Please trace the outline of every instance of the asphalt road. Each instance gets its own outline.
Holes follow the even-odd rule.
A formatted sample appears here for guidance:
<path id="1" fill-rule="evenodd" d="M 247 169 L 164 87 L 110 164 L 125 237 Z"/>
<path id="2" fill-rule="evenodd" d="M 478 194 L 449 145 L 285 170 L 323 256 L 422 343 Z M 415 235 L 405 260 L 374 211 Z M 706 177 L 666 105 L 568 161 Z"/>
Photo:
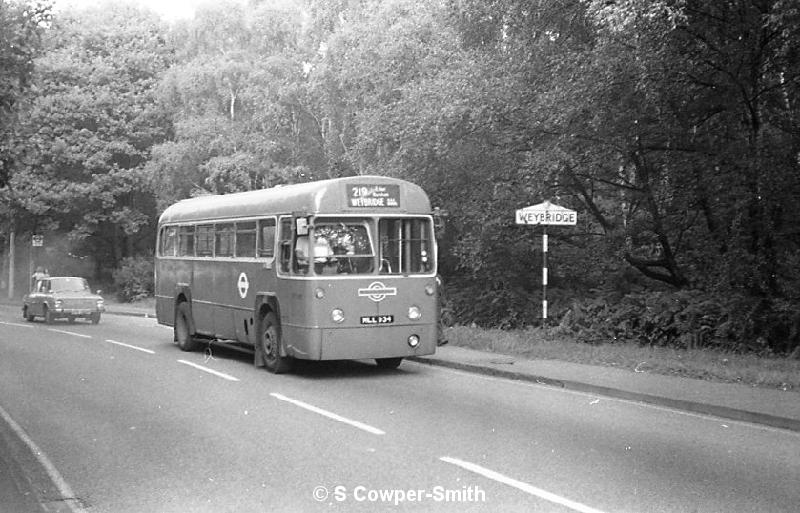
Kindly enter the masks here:
<path id="1" fill-rule="evenodd" d="M 137 512 L 408 511 L 796 512 L 800 497 L 800 433 L 711 418 L 644 405 L 406 362 L 395 371 L 379 370 L 370 362 L 343 362 L 301 365 L 295 374 L 276 376 L 252 367 L 252 356 L 216 347 L 186 354 L 172 344 L 172 331 L 148 319 L 106 315 L 98 326 L 85 323 L 47 325 L 25 322 L 16 308 L 0 306 L 0 406 L 27 433 L 72 491 L 85 512 Z"/>

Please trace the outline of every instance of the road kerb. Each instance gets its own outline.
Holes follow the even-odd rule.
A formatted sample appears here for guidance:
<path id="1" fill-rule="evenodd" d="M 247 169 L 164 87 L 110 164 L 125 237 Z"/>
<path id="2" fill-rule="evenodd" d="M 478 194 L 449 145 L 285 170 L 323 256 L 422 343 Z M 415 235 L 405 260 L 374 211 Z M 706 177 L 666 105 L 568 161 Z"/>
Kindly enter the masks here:
<path id="1" fill-rule="evenodd" d="M 662 407 L 738 421 L 758 424 L 783 429 L 800 432 L 800 420 L 723 406 L 660 396 L 602 386 L 578 381 L 555 379 L 547 377 L 475 364 L 455 361 L 426 356 L 427 357 L 409 357 L 408 360 L 430 365 L 444 367 L 513 380 L 529 382 L 612 398 L 655 405 Z"/>

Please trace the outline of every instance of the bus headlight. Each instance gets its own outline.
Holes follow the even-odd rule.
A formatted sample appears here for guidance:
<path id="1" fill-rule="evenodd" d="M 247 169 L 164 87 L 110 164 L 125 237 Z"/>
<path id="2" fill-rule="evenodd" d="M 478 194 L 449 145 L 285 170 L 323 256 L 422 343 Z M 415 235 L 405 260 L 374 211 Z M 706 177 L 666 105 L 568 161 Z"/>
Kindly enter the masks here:
<path id="1" fill-rule="evenodd" d="M 325 293 L 323 289 L 321 288 L 316 288 L 315 291 L 315 297 L 318 299 L 323 299 L 325 295 Z"/>
<path id="2" fill-rule="evenodd" d="M 343 322 L 345 318 L 343 310 L 339 308 L 334 308 L 331 313 L 331 317 L 334 322 L 339 323 Z"/>
<path id="3" fill-rule="evenodd" d="M 431 284 L 427 284 L 425 287 L 425 293 L 429 296 L 433 296 L 435 292 L 435 286 Z"/>
<path id="4" fill-rule="evenodd" d="M 61 310 L 63 305 L 62 300 L 58 299 L 59 300 L 55 300 L 54 304 L 54 308 L 56 311 L 60 311 Z"/>
<path id="5" fill-rule="evenodd" d="M 415 335 L 412 335 L 408 337 L 408 344 L 411 348 L 415 348 L 419 345 L 420 341 L 419 336 Z"/>
<path id="6" fill-rule="evenodd" d="M 411 320 L 417 320 L 421 318 L 422 314 L 418 306 L 410 306 L 408 310 L 408 318 Z"/>

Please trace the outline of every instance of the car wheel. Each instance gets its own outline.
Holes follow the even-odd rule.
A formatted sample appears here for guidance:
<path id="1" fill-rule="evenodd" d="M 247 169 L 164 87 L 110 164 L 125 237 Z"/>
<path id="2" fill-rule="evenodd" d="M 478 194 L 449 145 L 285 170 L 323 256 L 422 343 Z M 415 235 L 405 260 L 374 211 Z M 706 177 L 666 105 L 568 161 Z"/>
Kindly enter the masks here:
<path id="1" fill-rule="evenodd" d="M 23 316 L 27 321 L 28 322 L 33 322 L 35 317 L 35 316 L 29 313 L 29 309 L 26 305 L 23 309 Z"/>
<path id="2" fill-rule="evenodd" d="M 98 312 L 96 312 L 91 314 L 90 321 L 91 319 L 92 324 L 97 324 L 99 323 L 101 318 L 101 314 Z M 72 321 L 75 318 L 71 318 Z"/>

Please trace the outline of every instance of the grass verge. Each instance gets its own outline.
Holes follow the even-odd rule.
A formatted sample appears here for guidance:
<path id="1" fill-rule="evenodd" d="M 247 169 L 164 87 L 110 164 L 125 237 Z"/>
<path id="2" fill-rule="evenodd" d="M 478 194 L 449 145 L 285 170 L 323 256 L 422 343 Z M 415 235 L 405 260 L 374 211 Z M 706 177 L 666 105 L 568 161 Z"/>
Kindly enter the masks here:
<path id="1" fill-rule="evenodd" d="M 446 328 L 446 337 L 452 345 L 531 359 L 558 360 L 591 365 L 607 366 L 634 371 L 693 378 L 712 381 L 742 383 L 748 385 L 800 392 L 800 360 L 720 352 L 709 349 L 693 349 L 685 350 L 670 348 L 641 346 L 631 342 L 618 342 L 603 344 L 589 344 L 575 341 L 553 329 L 545 331 L 536 328 L 510 331 L 459 326 Z"/>

